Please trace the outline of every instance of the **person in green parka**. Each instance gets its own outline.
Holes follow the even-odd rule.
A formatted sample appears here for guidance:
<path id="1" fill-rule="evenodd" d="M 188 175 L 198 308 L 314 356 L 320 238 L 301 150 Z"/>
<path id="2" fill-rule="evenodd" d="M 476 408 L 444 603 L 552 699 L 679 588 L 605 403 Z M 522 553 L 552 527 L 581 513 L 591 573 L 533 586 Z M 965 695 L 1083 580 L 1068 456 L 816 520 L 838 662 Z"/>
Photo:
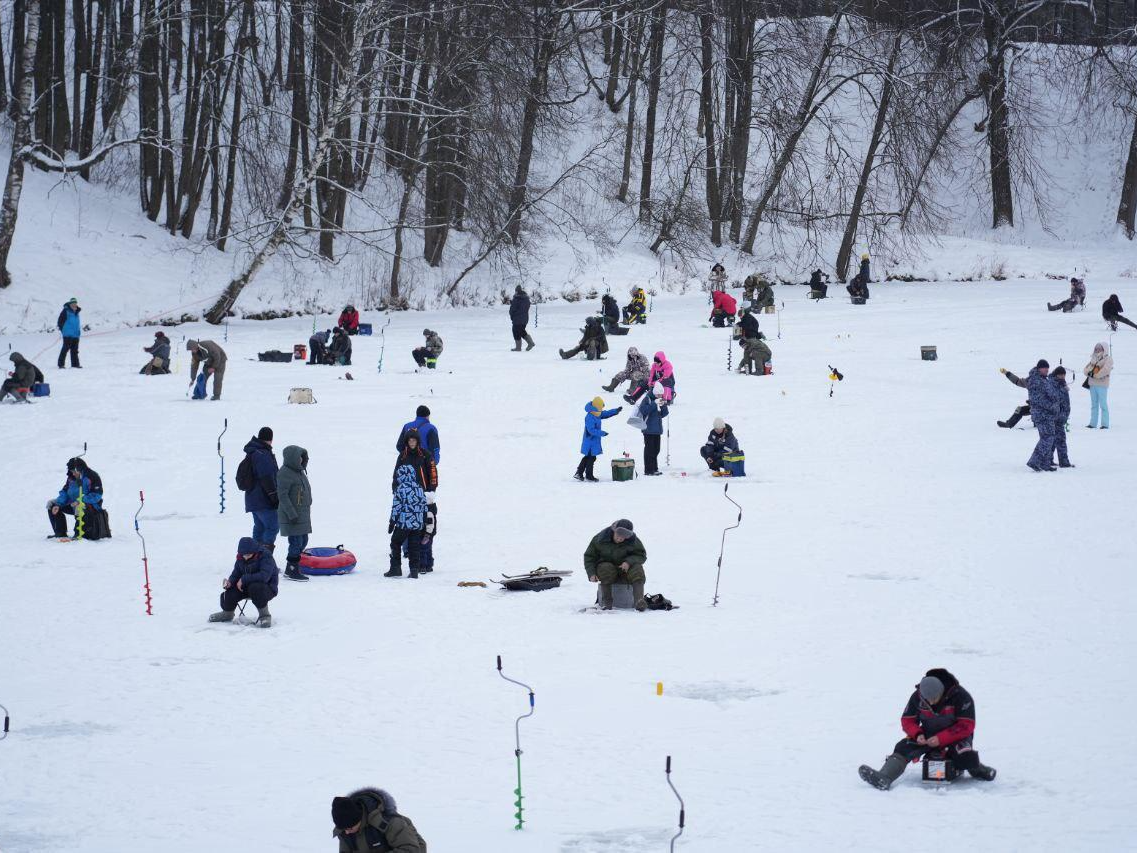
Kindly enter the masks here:
<path id="1" fill-rule="evenodd" d="M 602 610 L 611 610 L 613 605 L 612 588 L 613 583 L 630 583 L 632 588 L 635 607 L 639 612 L 646 609 L 644 596 L 646 549 L 634 532 L 632 521 L 619 519 L 593 537 L 584 554 L 584 566 L 590 582 L 600 582 L 600 605 Z"/>
<path id="2" fill-rule="evenodd" d="M 311 515 L 312 493 L 306 470 L 308 462 L 308 452 L 302 447 L 291 445 L 283 449 L 283 465 L 277 473 L 278 517 L 280 534 L 288 539 L 285 575 L 290 580 L 307 582 L 309 578 L 300 571 L 299 564 L 302 551 L 307 547 L 309 535 L 312 531 Z"/>
<path id="3" fill-rule="evenodd" d="M 347 797 L 335 797 L 332 802 L 333 836 L 338 839 L 340 853 L 364 853 L 368 851 L 388 851 L 392 853 L 427 853 L 427 845 L 410 819 L 398 812 L 394 798 L 385 790 L 374 788 L 366 788 L 354 792 Z"/>

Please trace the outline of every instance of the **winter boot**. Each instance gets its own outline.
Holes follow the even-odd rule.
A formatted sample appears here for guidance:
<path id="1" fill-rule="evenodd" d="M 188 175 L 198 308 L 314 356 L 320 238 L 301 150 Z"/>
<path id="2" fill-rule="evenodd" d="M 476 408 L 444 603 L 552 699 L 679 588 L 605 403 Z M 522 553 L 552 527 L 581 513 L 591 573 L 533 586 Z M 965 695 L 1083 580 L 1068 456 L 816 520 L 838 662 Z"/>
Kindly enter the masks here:
<path id="1" fill-rule="evenodd" d="M 613 607 L 613 596 L 612 585 L 601 583 L 600 588 L 599 604 L 601 610 L 611 610 Z"/>
<path id="2" fill-rule="evenodd" d="M 563 359 L 568 359 L 572 357 L 562 349 L 558 349 L 559 356 Z"/>
<path id="3" fill-rule="evenodd" d="M 409 569 L 408 578 L 413 579 L 417 579 L 419 576 L 419 569 L 412 567 Z"/>
<path id="4" fill-rule="evenodd" d="M 997 426 L 1001 428 L 1011 428 L 1011 424 L 1007 421 L 997 420 Z"/>
<path id="5" fill-rule="evenodd" d="M 644 611 L 648 608 L 644 595 L 644 583 L 636 581 L 632 585 L 632 592 L 635 609 L 640 612 Z"/>
<path id="6" fill-rule="evenodd" d="M 210 623 L 219 622 L 231 622 L 234 618 L 234 612 L 221 610 L 223 611 L 216 612 L 210 615 L 208 620 Z"/>
<path id="7" fill-rule="evenodd" d="M 535 346 L 535 343 L 530 335 L 527 332 L 522 336 L 526 343 L 526 351 L 532 350 Z"/>
<path id="8" fill-rule="evenodd" d="M 510 350 L 516 352 L 521 351 L 521 338 L 515 338 L 515 346 Z"/>
<path id="9" fill-rule="evenodd" d="M 602 385 L 603 390 L 607 392 L 611 393 L 615 392 L 616 388 L 616 383 L 611 383 L 606 385 Z"/>
<path id="10" fill-rule="evenodd" d="M 877 771 L 866 765 L 862 765 L 859 769 L 859 775 L 866 782 L 881 790 L 888 790 L 893 782 L 902 775 L 908 762 L 903 756 L 893 753 L 887 757 L 881 769 Z"/>
<path id="11" fill-rule="evenodd" d="M 385 572 L 383 576 L 389 578 L 402 577 L 401 567 L 393 567 L 386 572 Z"/>
<path id="12" fill-rule="evenodd" d="M 976 766 L 968 770 L 969 774 L 974 778 L 989 782 L 994 780 L 996 776 L 996 769 L 976 762 Z"/>
<path id="13" fill-rule="evenodd" d="M 270 628 L 272 624 L 272 617 L 266 605 L 265 607 L 258 607 L 258 619 L 255 621 L 259 628 Z"/>
<path id="14" fill-rule="evenodd" d="M 1058 310 L 1062 307 L 1061 303 L 1057 305 L 1053 305 L 1049 303 L 1047 303 L 1048 312 L 1049 311 L 1053 312 Z"/>
<path id="15" fill-rule="evenodd" d="M 286 561 L 285 577 L 291 580 L 301 582 L 307 582 L 310 578 L 301 572 L 297 561 Z"/>

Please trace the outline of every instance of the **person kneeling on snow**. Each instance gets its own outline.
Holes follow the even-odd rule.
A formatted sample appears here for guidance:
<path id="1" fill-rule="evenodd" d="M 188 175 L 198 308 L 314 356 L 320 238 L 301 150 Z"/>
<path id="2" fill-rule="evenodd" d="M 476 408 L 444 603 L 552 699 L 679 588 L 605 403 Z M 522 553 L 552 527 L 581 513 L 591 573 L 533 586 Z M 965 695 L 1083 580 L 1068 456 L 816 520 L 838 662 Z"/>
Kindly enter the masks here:
<path id="1" fill-rule="evenodd" d="M 209 616 L 209 622 L 230 622 L 240 601 L 251 599 L 258 611 L 257 624 L 263 628 L 271 628 L 271 615 L 268 609 L 268 602 L 277 596 L 279 570 L 266 546 L 250 537 L 243 537 L 239 540 L 238 551 L 233 570 L 228 578 L 222 582 L 223 591 L 220 597 L 220 611 Z"/>
<path id="2" fill-rule="evenodd" d="M 744 353 L 736 372 L 763 375 L 767 374 L 767 367 L 772 361 L 772 352 L 766 343 L 764 334 L 759 331 L 752 336 L 740 335 L 739 344 L 743 347 Z"/>
<path id="3" fill-rule="evenodd" d="M 153 357 L 141 370 L 139 374 L 148 375 L 170 374 L 170 361 L 171 343 L 168 337 L 161 331 L 156 331 L 154 337 L 154 343 L 150 346 L 142 349 Z"/>
<path id="4" fill-rule="evenodd" d="M 734 323 L 737 310 L 737 301 L 725 291 L 717 290 L 712 293 L 712 312 L 709 319 L 714 327 L 721 328 Z"/>
<path id="5" fill-rule="evenodd" d="M 339 853 L 369 853 L 373 851 L 388 851 L 392 853 L 426 853 L 427 846 L 410 819 L 398 813 L 395 801 L 391 795 L 382 789 L 366 788 L 354 792 L 346 797 L 334 797 L 331 807 L 331 814 L 335 828 L 332 835 L 339 840 Z"/>
<path id="6" fill-rule="evenodd" d="M 53 532 L 48 538 L 63 538 L 67 536 L 66 515 L 76 516 L 75 537 L 79 538 L 79 517 L 83 517 L 83 538 L 94 540 L 111 536 L 102 511 L 103 487 L 100 476 L 79 457 L 74 457 L 67 462 L 67 478 L 56 498 L 47 502 L 49 519 Z"/>
<path id="7" fill-rule="evenodd" d="M 583 556 L 585 570 L 590 581 L 600 583 L 599 602 L 602 610 L 611 610 L 613 605 L 612 584 L 617 583 L 631 584 L 635 607 L 639 612 L 647 609 L 644 597 L 646 550 L 634 532 L 632 522 L 626 519 L 620 519 L 595 535 L 590 542 Z"/>
<path id="8" fill-rule="evenodd" d="M 729 453 L 737 453 L 739 449 L 739 444 L 731 426 L 720 417 L 716 417 L 706 442 L 700 450 L 701 455 L 715 476 L 729 476 L 729 472 L 723 469 L 723 457 Z"/>
<path id="9" fill-rule="evenodd" d="M 326 330 L 322 332 L 315 332 L 309 339 L 309 359 L 308 364 L 313 365 L 320 365 L 329 363 L 328 358 L 328 346 L 331 336 L 331 330 Z"/>
<path id="10" fill-rule="evenodd" d="M 622 399 L 631 404 L 636 404 L 644 392 L 650 389 L 665 403 L 670 404 L 674 401 L 675 391 L 675 376 L 673 366 L 662 350 L 654 355 L 647 382 L 640 385 Z"/>
<path id="11" fill-rule="evenodd" d="M 898 742 L 879 770 L 863 765 L 859 768 L 859 775 L 868 783 L 882 790 L 888 790 L 894 781 L 901 776 L 909 762 L 930 752 L 941 751 L 959 770 L 966 770 L 972 777 L 992 782 L 997 774 L 995 769 L 981 764 L 972 743 L 975 726 L 975 707 L 971 696 L 947 669 L 935 668 L 929 670 L 911 695 L 902 715 L 901 725 L 906 737 Z"/>

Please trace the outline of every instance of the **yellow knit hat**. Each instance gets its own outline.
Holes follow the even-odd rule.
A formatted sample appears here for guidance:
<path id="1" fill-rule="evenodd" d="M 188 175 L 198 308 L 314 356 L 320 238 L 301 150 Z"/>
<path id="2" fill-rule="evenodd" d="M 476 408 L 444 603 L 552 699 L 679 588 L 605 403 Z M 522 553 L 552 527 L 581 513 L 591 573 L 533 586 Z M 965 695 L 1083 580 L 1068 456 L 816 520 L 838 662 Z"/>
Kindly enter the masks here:
<path id="1" fill-rule="evenodd" d="M 591 403 L 593 408 L 597 409 L 602 411 L 604 407 L 604 400 L 598 396 L 593 399 Z"/>

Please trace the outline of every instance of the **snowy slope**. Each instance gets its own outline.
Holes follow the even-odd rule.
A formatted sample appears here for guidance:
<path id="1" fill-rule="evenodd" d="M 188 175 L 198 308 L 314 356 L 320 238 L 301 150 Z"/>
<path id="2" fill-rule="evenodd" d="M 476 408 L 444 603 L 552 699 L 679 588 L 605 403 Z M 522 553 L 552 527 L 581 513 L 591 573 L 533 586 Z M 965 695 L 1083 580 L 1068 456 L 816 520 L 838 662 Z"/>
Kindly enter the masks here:
<path id="1" fill-rule="evenodd" d="M 1130 847 L 1134 829 L 1128 773 L 1137 754 L 1132 725 L 1108 719 L 1137 700 L 1132 668 L 1135 537 L 1126 483 L 1137 474 L 1131 443 L 1137 346 L 1131 329 L 1114 336 L 1113 430 L 1086 431 L 1087 392 L 1073 388 L 1072 471 L 1035 475 L 1024 467 L 1035 433 L 995 428 L 1024 397 L 995 371 L 999 365 L 1022 373 L 1041 356 L 1079 368 L 1105 333 L 1095 311 L 1061 316 L 1040 309 L 1066 289 L 1059 281 L 964 285 L 877 285 L 870 306 L 807 302 L 804 288 L 779 287 L 781 330 L 766 316 L 777 372 L 766 379 L 726 374 L 726 332 L 705 327 L 705 296 L 656 299 L 649 324 L 614 342 L 607 361 L 562 363 L 554 349 L 574 342 L 585 305 L 542 306 L 533 353 L 511 353 L 505 309 L 393 316 L 382 375 L 375 372 L 380 339 L 356 338 L 355 383 L 338 380 L 344 369 L 252 363 L 255 352 L 307 340 L 307 321 L 233 322 L 223 402 L 186 402 L 186 361 L 175 376 L 137 377 L 149 331 L 129 329 L 83 341 L 84 371 L 59 371 L 43 356 L 54 395 L 31 406 L 0 406 L 7 446 L 0 504 L 8 547 L 0 609 L 0 700 L 12 713 L 13 731 L 0 747 L 0 851 L 330 851 L 329 798 L 363 785 L 387 786 L 436 851 L 636 853 L 666 849 L 678 812 L 662 770 L 668 753 L 688 812 L 681 851 L 911 850 L 914 836 L 950 824 L 953 847 L 986 851 L 1116 851 Z M 361 558 L 357 574 L 296 585 L 282 579 L 272 630 L 206 624 L 239 537 L 250 530 L 232 479 L 243 443 L 264 423 L 310 452 L 316 544 L 345 544 Z M 929 666 L 948 666 L 977 697 L 977 746 L 999 779 L 929 789 L 910 771 L 890 794 L 872 790 L 855 776 L 858 763 L 878 763 L 900 735 L 898 717 L 912 685 Z M 621 364 L 623 346 L 667 350 L 680 380 L 666 477 L 610 483 L 607 461 L 625 449 L 639 457 L 640 435 L 611 418 L 597 485 L 574 483 L 583 405 Z M 431 406 L 442 440 L 436 573 L 415 581 L 383 580 L 393 440 L 420 401 Z M 595 593 L 579 570 L 587 538 L 621 515 L 633 520 L 648 549 L 648 587 L 682 606 L 672 613 L 579 613 Z M 84 443 L 106 486 L 115 538 L 91 544 L 47 542 L 43 505 L 62 483 L 64 464 Z M 735 515 L 696 453 L 716 414 L 732 423 L 748 455 L 749 477 L 729 489 L 746 511 L 741 528 L 728 534 L 719 607 L 710 607 L 721 531 Z M 534 685 L 537 713 L 521 724 L 526 829 L 512 830 L 513 719 L 526 710 L 525 694 L 494 671 L 500 653 L 508 674 Z M 532 595 L 455 586 L 543 565 L 577 572 L 558 590 Z M 427 324 L 447 341 L 440 373 L 414 375 L 408 353 Z M 129 523 L 143 489 L 155 615 L 143 615 L 140 547 Z M 226 513 L 218 515 L 217 437 L 225 417 Z M 1091 282 L 1091 303 L 1115 289 L 1124 303 L 1137 301 L 1132 284 Z M 28 355 L 54 343 L 49 335 L 18 335 L 11 342 Z M 317 405 L 287 406 L 287 390 L 311 385 Z M 847 375 L 829 398 L 828 363 Z M 922 344 L 938 345 L 940 361 L 919 361 Z"/>

